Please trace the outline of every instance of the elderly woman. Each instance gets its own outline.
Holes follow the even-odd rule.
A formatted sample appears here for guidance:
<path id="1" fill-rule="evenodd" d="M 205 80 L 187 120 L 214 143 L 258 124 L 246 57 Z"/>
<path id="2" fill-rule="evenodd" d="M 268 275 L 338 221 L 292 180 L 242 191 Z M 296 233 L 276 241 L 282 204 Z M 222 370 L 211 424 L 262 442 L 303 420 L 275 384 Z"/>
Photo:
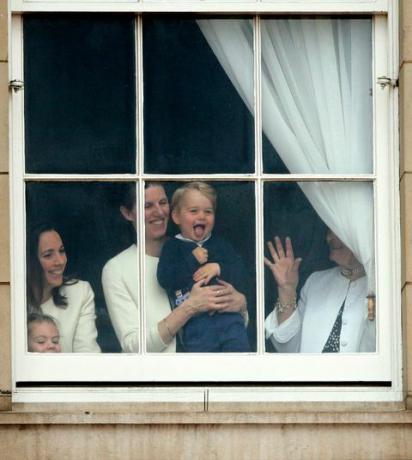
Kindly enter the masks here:
<path id="1" fill-rule="evenodd" d="M 145 295 L 146 321 L 146 347 L 148 352 L 176 352 L 176 335 L 192 316 L 204 311 L 217 312 L 240 311 L 247 317 L 245 296 L 237 291 L 229 284 L 222 280 L 220 285 L 203 286 L 203 281 L 197 282 L 193 287 L 189 298 L 180 305 L 172 310 L 166 293 L 158 284 L 156 274 L 160 253 L 167 238 L 166 233 L 170 212 L 168 200 L 163 185 L 156 183 L 148 183 L 145 189 Z M 137 246 L 134 244 L 107 262 L 102 272 L 102 281 L 105 298 L 109 314 L 115 331 L 123 352 L 139 352 L 139 312 L 137 262 Z M 136 228 L 136 209 L 135 186 L 128 186 L 120 208 L 122 216 Z"/>
<path id="2" fill-rule="evenodd" d="M 363 267 L 353 254 L 330 229 L 327 234 L 327 242 L 329 246 L 329 258 L 338 265 L 328 270 L 313 273 L 302 288 L 299 302 L 296 293 L 299 277 L 300 258 L 295 259 L 291 240 L 286 237 L 285 250 L 280 239 L 275 236 L 275 244 L 268 243 L 271 259 L 265 258 L 265 263 L 269 268 L 278 287 L 278 297 L 273 310 L 265 320 L 266 338 L 270 340 L 278 352 L 324 353 L 329 352 L 375 352 L 375 321 L 368 319 L 367 298 L 367 281 Z"/>
<path id="3" fill-rule="evenodd" d="M 54 319 L 59 326 L 61 350 L 63 352 L 100 352 L 100 348 L 96 342 L 97 334 L 95 323 L 95 313 L 94 294 L 89 283 L 66 276 L 65 271 L 67 263 L 67 255 L 60 235 L 53 225 L 45 224 L 38 227 L 31 232 L 28 247 L 27 285 L 28 309 L 29 313 L 40 313 L 48 315 Z"/>

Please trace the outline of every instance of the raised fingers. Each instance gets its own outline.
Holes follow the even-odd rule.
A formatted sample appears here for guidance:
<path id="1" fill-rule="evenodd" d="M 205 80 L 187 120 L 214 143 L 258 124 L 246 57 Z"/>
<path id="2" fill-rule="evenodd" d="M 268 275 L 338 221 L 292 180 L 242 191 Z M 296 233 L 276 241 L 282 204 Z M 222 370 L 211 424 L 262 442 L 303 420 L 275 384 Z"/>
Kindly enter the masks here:
<path id="1" fill-rule="evenodd" d="M 286 256 L 291 258 L 294 259 L 294 255 L 292 243 L 290 237 L 286 237 L 285 242 L 286 252 Z"/>
<path id="2" fill-rule="evenodd" d="M 272 242 L 270 240 L 267 244 L 270 254 L 274 263 L 276 263 L 279 259 L 278 255 Z"/>
<path id="3" fill-rule="evenodd" d="M 267 267 L 272 268 L 273 264 L 274 266 L 273 262 L 272 262 L 266 257 L 264 257 L 264 262 Z"/>
<path id="4" fill-rule="evenodd" d="M 281 258 L 285 257 L 285 253 L 281 240 L 277 235 L 275 238 L 275 240 L 276 250 L 279 258 Z"/>

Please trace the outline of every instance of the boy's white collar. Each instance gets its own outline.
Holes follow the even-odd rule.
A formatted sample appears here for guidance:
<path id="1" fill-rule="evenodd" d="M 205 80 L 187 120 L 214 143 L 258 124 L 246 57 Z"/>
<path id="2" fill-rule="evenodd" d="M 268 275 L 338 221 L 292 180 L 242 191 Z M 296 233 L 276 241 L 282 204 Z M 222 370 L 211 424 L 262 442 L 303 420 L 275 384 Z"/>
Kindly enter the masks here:
<path id="1" fill-rule="evenodd" d="M 183 241 L 191 242 L 196 244 L 200 247 L 202 247 L 205 242 L 209 240 L 212 234 L 211 233 L 203 239 L 199 241 L 195 241 L 191 239 L 185 237 L 180 233 L 176 235 L 175 234 L 175 238 L 179 239 Z"/>

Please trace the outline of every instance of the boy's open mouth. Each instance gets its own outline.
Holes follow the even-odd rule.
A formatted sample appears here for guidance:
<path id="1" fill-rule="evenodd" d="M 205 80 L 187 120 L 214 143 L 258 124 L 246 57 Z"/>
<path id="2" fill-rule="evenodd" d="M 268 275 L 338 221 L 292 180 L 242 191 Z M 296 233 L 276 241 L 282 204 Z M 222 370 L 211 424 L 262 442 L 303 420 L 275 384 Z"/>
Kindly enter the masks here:
<path id="1" fill-rule="evenodd" d="M 195 224 L 193 227 L 194 232 L 195 236 L 199 238 L 203 236 L 205 229 L 205 225 L 203 224 Z"/>

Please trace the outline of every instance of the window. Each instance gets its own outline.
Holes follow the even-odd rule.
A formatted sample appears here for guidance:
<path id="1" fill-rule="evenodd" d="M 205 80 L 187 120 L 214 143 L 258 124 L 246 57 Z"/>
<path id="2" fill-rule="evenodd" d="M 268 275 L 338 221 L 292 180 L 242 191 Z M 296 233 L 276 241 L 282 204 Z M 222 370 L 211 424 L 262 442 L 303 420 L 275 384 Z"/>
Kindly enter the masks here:
<path id="1" fill-rule="evenodd" d="M 34 13 L 13 16 L 12 79 L 24 81 L 24 91 L 13 91 L 13 196 L 14 288 L 14 343 L 16 387 L 39 382 L 183 382 L 256 383 L 265 384 L 326 383 L 382 385 L 382 399 L 399 398 L 399 329 L 398 268 L 389 273 L 387 267 L 397 267 L 396 198 L 396 161 L 389 145 L 394 98 L 391 88 L 378 86 L 377 77 L 389 75 L 387 37 L 389 24 L 386 17 L 373 14 L 387 7 L 385 2 L 344 3 L 350 16 L 336 16 L 338 2 L 298 5 L 292 12 L 281 2 L 257 2 L 262 14 L 245 2 L 227 2 L 217 9 L 192 2 L 196 14 L 167 10 L 161 2 L 107 3 L 103 13 L 101 2 L 90 2 L 86 12 L 77 3 L 52 2 L 46 5 L 36 1 L 24 3 L 21 10 Z M 244 332 L 248 348 L 218 348 L 219 353 L 202 353 L 204 344 L 191 347 L 189 327 L 182 327 L 176 344 L 169 306 L 162 298 L 162 315 L 149 308 L 157 262 L 150 260 L 152 244 L 163 237 L 170 211 L 163 209 L 150 221 L 148 189 L 164 190 L 169 197 L 186 182 L 208 182 L 218 193 L 214 224 L 206 219 L 191 225 L 200 241 L 213 228 L 208 252 L 218 237 L 224 241 L 217 254 L 229 253 L 238 273 L 228 280 L 247 298 L 248 314 L 206 315 L 193 329 L 196 340 L 212 324 L 237 318 L 237 327 Z M 297 312 L 279 326 L 279 312 L 271 313 L 279 291 L 264 257 L 274 261 L 265 244 L 276 236 L 291 237 L 296 257 L 302 258 L 297 291 L 301 299 L 297 311 L 306 318 L 295 338 L 296 346 L 285 346 L 282 334 L 288 334 Z M 344 304 L 336 303 L 332 316 L 311 308 L 321 300 L 329 305 L 335 296 L 326 290 L 335 278 L 324 278 L 324 288 L 310 274 L 326 270 L 342 278 L 326 243 L 328 227 L 365 270 L 359 293 L 364 309 L 353 334 L 349 305 L 352 281 L 342 284 Z M 41 265 L 41 286 L 50 288 L 26 300 L 24 279 L 35 292 L 34 269 L 26 260 L 33 251 L 32 237 L 42 223 L 52 221 L 61 240 L 54 241 L 61 265 Z M 60 333 L 62 354 L 28 352 L 26 321 L 33 306 L 52 316 Z M 177 232 L 186 237 L 180 206 L 193 207 L 181 198 L 175 205 L 168 231 L 171 242 Z M 340 353 L 324 353 L 340 308 Z M 130 311 L 117 287 L 114 273 L 122 268 L 133 304 Z M 80 297 L 81 290 L 88 307 L 69 320 L 72 294 Z M 67 305 L 56 306 L 52 288 L 64 282 Z M 184 299 L 184 290 L 173 288 L 167 293 L 177 305 Z M 324 335 L 309 332 L 323 321 L 329 322 Z M 375 309 L 368 311 L 366 294 L 376 298 Z M 156 206 L 168 206 L 158 197 L 153 199 Z M 227 273 L 224 258 L 218 273 Z M 171 8 L 184 9 L 180 1 Z M 120 309 L 134 314 L 118 315 Z M 133 204 L 125 206 L 125 195 Z"/>

